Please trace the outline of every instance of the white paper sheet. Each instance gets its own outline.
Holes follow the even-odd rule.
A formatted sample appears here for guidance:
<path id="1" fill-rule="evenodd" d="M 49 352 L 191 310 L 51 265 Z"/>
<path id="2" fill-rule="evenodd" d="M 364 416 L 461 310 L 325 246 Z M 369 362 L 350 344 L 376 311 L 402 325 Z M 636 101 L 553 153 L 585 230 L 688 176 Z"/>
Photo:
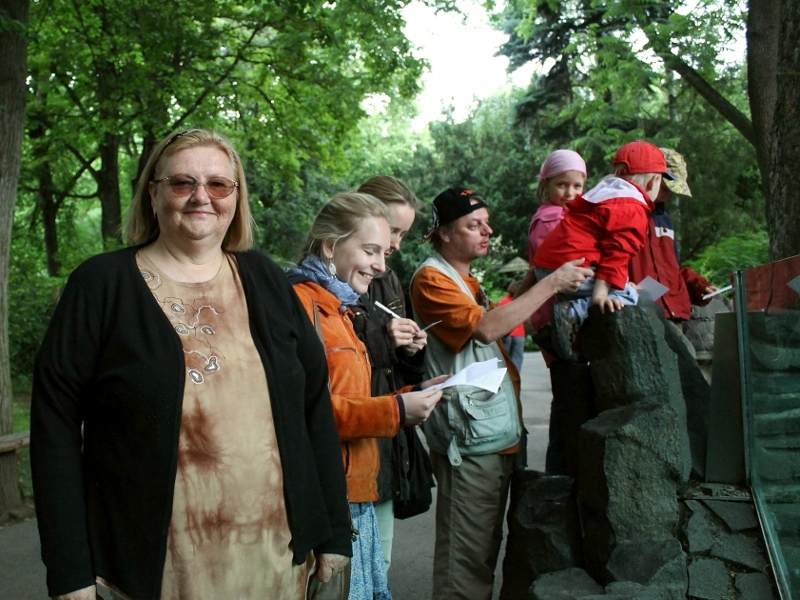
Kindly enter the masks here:
<path id="1" fill-rule="evenodd" d="M 800 294 L 800 275 L 787 283 L 788 286 L 793 290 L 799 294 Z"/>
<path id="2" fill-rule="evenodd" d="M 648 276 L 636 285 L 642 291 L 646 291 L 652 300 L 656 301 L 670 289 L 666 286 L 665 286 L 650 276 Z"/>
<path id="3" fill-rule="evenodd" d="M 706 294 L 701 298 L 705 300 L 717 295 L 728 291 L 732 289 L 732 285 L 729 285 L 722 288 L 719 288 L 717 291 Z"/>
<path id="4" fill-rule="evenodd" d="M 505 367 L 498 367 L 499 359 L 491 359 L 486 361 L 471 364 L 444 382 L 437 385 L 426 388 L 431 390 L 442 389 L 457 385 L 469 385 L 482 388 L 493 393 L 497 392 L 501 384 L 507 370 Z"/>

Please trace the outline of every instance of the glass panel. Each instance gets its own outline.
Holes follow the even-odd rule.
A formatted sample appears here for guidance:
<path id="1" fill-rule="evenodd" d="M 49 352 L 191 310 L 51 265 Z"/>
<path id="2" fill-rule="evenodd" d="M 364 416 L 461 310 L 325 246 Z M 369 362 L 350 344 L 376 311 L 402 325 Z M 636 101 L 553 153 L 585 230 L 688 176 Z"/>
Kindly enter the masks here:
<path id="1" fill-rule="evenodd" d="M 800 599 L 800 255 L 785 260 L 735 273 L 737 318 L 740 338 L 743 406 L 745 427 L 746 466 L 782 597 Z"/>

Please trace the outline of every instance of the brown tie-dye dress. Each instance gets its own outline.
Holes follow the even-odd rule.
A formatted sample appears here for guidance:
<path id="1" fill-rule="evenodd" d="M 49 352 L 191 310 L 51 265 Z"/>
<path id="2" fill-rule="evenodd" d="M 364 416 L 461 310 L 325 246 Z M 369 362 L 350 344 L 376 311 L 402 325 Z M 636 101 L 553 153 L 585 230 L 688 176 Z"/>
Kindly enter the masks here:
<path id="1" fill-rule="evenodd" d="M 250 333 L 246 302 L 234 258 L 230 255 L 212 281 L 198 284 L 172 282 L 140 255 L 136 258 L 142 274 L 184 346 L 186 375 L 177 471 L 161 598 L 167 600 L 224 599 L 303 599 L 313 557 L 302 566 L 292 565 L 291 537 L 283 493 L 283 478 L 265 372 Z"/>

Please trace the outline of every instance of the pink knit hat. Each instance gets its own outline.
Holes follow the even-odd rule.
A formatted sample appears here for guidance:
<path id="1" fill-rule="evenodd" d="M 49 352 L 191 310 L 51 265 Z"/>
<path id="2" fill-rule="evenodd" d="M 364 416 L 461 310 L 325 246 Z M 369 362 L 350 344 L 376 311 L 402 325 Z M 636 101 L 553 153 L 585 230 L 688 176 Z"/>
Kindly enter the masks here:
<path id="1" fill-rule="evenodd" d="M 571 150 L 559 149 L 550 154 L 542 166 L 540 172 L 540 179 L 548 179 L 568 171 L 577 171 L 583 173 L 586 177 L 587 173 L 585 162 L 579 154 Z"/>

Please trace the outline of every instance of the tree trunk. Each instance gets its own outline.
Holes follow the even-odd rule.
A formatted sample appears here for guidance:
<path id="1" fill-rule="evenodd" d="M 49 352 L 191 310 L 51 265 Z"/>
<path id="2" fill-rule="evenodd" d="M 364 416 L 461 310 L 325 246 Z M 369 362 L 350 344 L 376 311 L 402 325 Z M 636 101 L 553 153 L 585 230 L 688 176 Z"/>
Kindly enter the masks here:
<path id="1" fill-rule="evenodd" d="M 780 21 L 781 26 L 777 60 L 777 85 L 773 124 L 771 131 L 771 155 L 772 159 L 770 196 L 771 208 L 768 212 L 768 226 L 770 242 L 770 256 L 773 261 L 800 254 L 800 189 L 797 184 L 798 170 L 800 163 L 800 5 L 794 0 L 784 0 Z"/>
<path id="2" fill-rule="evenodd" d="M 56 277 L 60 274 L 61 263 L 58 257 L 59 246 L 57 228 L 57 218 L 59 203 L 54 194 L 52 171 L 48 162 L 40 166 L 38 198 L 42 213 L 45 241 L 46 259 L 48 274 L 52 277 Z"/>
<path id="3" fill-rule="evenodd" d="M 121 203 L 119 185 L 119 166 L 118 162 L 120 143 L 119 135 L 106 133 L 100 149 L 101 167 L 97 175 L 98 193 L 102 208 L 101 229 L 104 245 L 109 246 L 109 241 L 113 247 L 114 242 L 121 243 Z"/>
<path id="4" fill-rule="evenodd" d="M 3 32 L 0 36 L 0 109 L 0 435 L 11 433 L 13 429 L 12 390 L 10 374 L 8 330 L 8 290 L 10 242 L 22 154 L 26 97 L 27 53 L 26 25 L 28 20 L 29 0 L 0 0 L 0 22 Z M 16 453 L 0 454 L 0 516 L 21 504 L 21 496 L 18 481 Z"/>
<path id="5" fill-rule="evenodd" d="M 772 127 L 777 91 L 777 67 L 778 43 L 780 23 L 781 0 L 748 0 L 747 39 L 748 92 L 754 135 L 754 144 L 767 207 L 767 222 L 771 220 L 770 184 L 771 172 Z"/>
<path id="6" fill-rule="evenodd" d="M 47 147 L 46 132 L 49 126 L 44 115 L 39 115 L 38 124 L 30 129 L 28 137 L 32 143 L 35 168 L 34 171 L 37 182 L 37 189 L 35 194 L 39 208 L 41 212 L 44 230 L 46 260 L 48 273 L 52 278 L 59 275 L 61 266 L 58 256 L 57 216 L 59 207 L 59 203 L 55 195 L 51 165 L 47 155 Z"/>

